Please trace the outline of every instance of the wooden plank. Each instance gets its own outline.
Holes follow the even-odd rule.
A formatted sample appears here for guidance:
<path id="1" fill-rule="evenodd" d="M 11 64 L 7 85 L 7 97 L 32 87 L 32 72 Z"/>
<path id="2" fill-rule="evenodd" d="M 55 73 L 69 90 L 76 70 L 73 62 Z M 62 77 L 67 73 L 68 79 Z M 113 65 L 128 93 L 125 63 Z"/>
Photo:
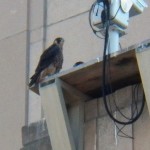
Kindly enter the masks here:
<path id="1" fill-rule="evenodd" d="M 80 101 L 90 100 L 91 98 L 92 97 L 88 96 L 80 91 L 74 87 L 70 85 L 63 81 L 64 80 L 59 79 L 61 86 L 61 87 L 67 91 L 67 95 L 68 93 L 70 95 L 70 99 L 69 102 L 73 101 L 75 98 L 75 101 L 79 100 Z"/>
<path id="2" fill-rule="evenodd" d="M 44 86 L 40 88 L 40 93 L 43 107 L 47 124 L 48 130 L 50 137 L 53 150 L 59 150 L 57 149 L 66 150 L 74 150 L 76 149 L 75 146 L 71 130 L 69 123 L 69 121 L 66 108 L 65 103 L 63 96 L 62 90 L 58 79 L 56 79 L 54 83 Z"/>
<path id="3" fill-rule="evenodd" d="M 150 68 L 149 70 L 150 66 L 150 49 L 147 49 L 147 50 L 139 52 L 136 53 L 136 56 L 138 63 L 139 68 L 142 81 L 143 85 L 143 87 L 145 94 L 146 99 L 149 111 L 150 114 L 150 78 L 149 80 L 150 74 Z"/>
<path id="4" fill-rule="evenodd" d="M 45 120 L 44 118 L 40 120 L 40 121 L 32 123 L 27 126 L 22 127 L 22 144 L 25 145 L 32 143 L 34 143 L 34 142 L 46 137 L 49 137 L 47 129 L 47 125 Z"/>
<path id="5" fill-rule="evenodd" d="M 72 85 L 84 93 L 86 93 L 95 89 L 103 87 L 102 86 L 102 64 L 103 64 L 102 60 L 99 62 L 97 62 L 88 66 L 85 67 L 75 72 L 70 72 L 70 73 L 63 76 L 61 76 L 61 79 L 71 85 Z M 114 57 L 111 57 L 111 70 L 112 84 L 114 84 L 117 82 L 121 83 L 121 81 L 123 81 L 128 78 L 133 79 L 133 77 L 139 73 L 137 65 L 137 61 L 136 61 L 134 49 L 129 51 L 125 52 L 118 55 Z M 128 82 L 128 80 L 124 83 L 124 84 Z M 127 71 L 122 71 L 122 70 L 126 70 Z"/>

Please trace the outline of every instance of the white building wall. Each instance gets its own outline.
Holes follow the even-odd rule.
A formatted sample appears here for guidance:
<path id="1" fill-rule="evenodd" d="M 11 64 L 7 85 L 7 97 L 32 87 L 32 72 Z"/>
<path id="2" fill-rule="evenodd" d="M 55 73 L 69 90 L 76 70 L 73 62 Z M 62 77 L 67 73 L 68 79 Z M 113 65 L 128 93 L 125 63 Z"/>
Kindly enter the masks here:
<path id="1" fill-rule="evenodd" d="M 12 1 L 6 0 L 1 0 L 0 3 L 0 41 L 0 149 L 7 150 L 19 150 L 22 146 L 22 136 L 21 129 L 25 122 L 26 90 L 26 45 L 27 34 L 26 30 L 27 28 L 27 0 L 16 0 Z"/>
<path id="2" fill-rule="evenodd" d="M 56 37 L 61 36 L 65 38 L 64 53 L 64 59 L 63 70 L 71 68 L 76 61 L 82 61 L 86 62 L 98 56 L 102 56 L 103 50 L 103 40 L 96 37 L 90 28 L 88 21 L 88 12 L 90 7 L 94 1 L 92 0 L 87 1 L 85 0 L 76 1 L 56 0 L 1 0 L 0 3 L 0 59 L 0 97 L 1 95 L 0 104 L 0 121 L 2 122 L 0 125 L 0 149 L 11 150 L 15 150 L 20 148 L 22 144 L 21 141 L 21 127 L 25 124 L 37 121 L 42 117 L 41 101 L 39 96 L 36 95 L 32 92 L 27 90 L 28 78 L 33 74 L 41 54 L 44 49 L 49 46 Z M 133 45 L 149 38 L 150 32 L 149 23 L 150 25 L 150 9 L 148 8 L 140 15 L 131 19 L 128 30 L 128 34 L 121 39 L 121 43 L 123 48 Z M 148 1 L 149 6 L 150 6 L 150 2 Z"/>

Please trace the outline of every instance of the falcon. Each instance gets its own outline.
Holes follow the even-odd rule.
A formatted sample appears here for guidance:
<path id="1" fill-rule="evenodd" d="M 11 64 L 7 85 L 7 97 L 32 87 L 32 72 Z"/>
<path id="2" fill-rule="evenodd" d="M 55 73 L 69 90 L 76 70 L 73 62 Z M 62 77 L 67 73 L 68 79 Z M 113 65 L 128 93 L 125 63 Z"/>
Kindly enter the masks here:
<path id="1" fill-rule="evenodd" d="M 29 87 L 31 87 L 35 84 L 41 82 L 46 76 L 51 75 L 52 75 L 59 72 L 62 68 L 63 60 L 63 49 L 64 39 L 60 37 L 58 38 L 56 38 L 51 46 L 45 50 L 41 56 L 38 64 L 34 74 L 30 79 L 31 79 L 29 85 Z"/>

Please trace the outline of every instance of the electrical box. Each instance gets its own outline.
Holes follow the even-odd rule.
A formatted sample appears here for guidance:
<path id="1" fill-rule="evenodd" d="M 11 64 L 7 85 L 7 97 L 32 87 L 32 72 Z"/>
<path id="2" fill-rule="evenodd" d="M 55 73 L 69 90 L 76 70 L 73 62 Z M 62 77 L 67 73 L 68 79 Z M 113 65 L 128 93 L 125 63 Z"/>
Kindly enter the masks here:
<path id="1" fill-rule="evenodd" d="M 148 7 L 144 0 L 111 0 L 109 1 L 110 5 L 110 25 L 112 25 L 114 24 L 123 29 L 126 29 L 128 27 L 129 21 L 129 17 L 131 17 L 139 14 L 143 12 L 144 10 L 144 8 Z M 92 26 L 95 30 L 100 29 L 101 31 L 105 29 L 101 29 L 104 28 L 102 20 L 102 12 L 104 9 L 104 5 L 102 0 L 98 1 L 100 2 L 95 3 L 95 6 L 94 4 L 91 13 L 90 11 L 91 23 Z"/>
<path id="2" fill-rule="evenodd" d="M 148 6 L 144 0 L 132 0 L 133 4 L 131 9 L 130 12 L 130 17 L 140 14 L 145 10 L 143 9 L 148 7 Z"/>
<path id="3" fill-rule="evenodd" d="M 128 24 L 129 18 L 129 12 L 122 11 L 124 10 L 120 7 L 121 5 L 121 1 L 119 0 L 112 0 L 110 4 L 110 16 L 111 22 L 115 23 L 117 25 L 122 28 L 127 28 L 129 23 Z"/>
<path id="4" fill-rule="evenodd" d="M 129 19 L 129 12 L 125 12 L 121 9 L 120 5 L 121 7 L 121 1 L 117 0 L 113 0 L 110 4 L 110 21 L 111 25 L 115 24 L 122 28 L 127 28 Z M 99 2 L 101 3 L 96 3 L 93 7 L 91 14 L 91 20 L 93 27 L 96 27 L 100 29 L 103 28 L 103 23 L 101 18 L 102 16 L 101 17 L 102 12 L 104 9 L 103 2 Z"/>

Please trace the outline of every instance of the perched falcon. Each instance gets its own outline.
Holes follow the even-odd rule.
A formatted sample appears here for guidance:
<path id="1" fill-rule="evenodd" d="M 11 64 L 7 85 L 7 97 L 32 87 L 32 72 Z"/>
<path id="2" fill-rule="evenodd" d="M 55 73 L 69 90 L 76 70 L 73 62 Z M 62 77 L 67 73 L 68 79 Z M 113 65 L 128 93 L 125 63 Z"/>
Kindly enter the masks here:
<path id="1" fill-rule="evenodd" d="M 37 67 L 35 71 L 35 74 L 29 79 L 31 79 L 29 84 L 29 88 L 30 87 L 36 83 L 38 83 L 44 79 L 47 75 L 51 75 L 57 73 L 61 70 L 63 62 L 63 49 L 64 39 L 59 37 L 60 38 L 56 38 L 51 46 L 45 50 L 41 56 Z"/>

